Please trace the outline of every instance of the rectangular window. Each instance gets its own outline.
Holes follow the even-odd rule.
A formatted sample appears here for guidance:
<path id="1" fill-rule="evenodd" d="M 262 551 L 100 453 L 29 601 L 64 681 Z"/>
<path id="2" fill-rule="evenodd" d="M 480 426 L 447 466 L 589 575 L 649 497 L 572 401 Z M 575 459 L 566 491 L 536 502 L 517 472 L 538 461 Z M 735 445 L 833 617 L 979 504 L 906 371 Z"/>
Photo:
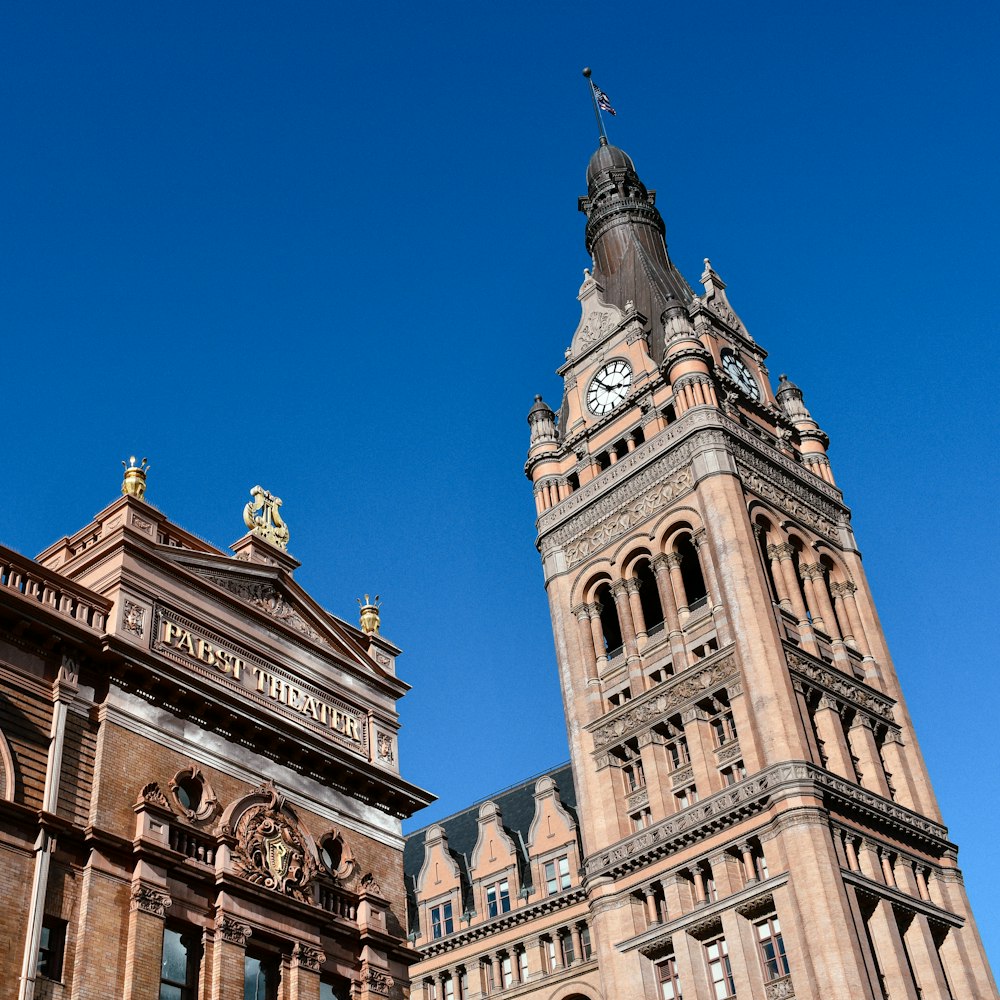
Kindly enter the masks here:
<path id="1" fill-rule="evenodd" d="M 518 968 L 519 981 L 522 983 L 527 983 L 529 975 L 528 955 L 526 950 L 522 948 L 517 952 Z"/>
<path id="2" fill-rule="evenodd" d="M 455 994 L 453 977 L 448 976 L 443 981 L 443 1000 L 454 1000 Z"/>
<path id="3" fill-rule="evenodd" d="M 513 983 L 513 969 L 511 956 L 507 953 L 501 960 L 501 977 L 504 988 L 509 988 Z"/>
<path id="4" fill-rule="evenodd" d="M 720 937 L 706 944 L 705 949 L 710 981 L 714 1000 L 728 1000 L 735 997 L 735 987 L 728 952 L 727 944 L 724 937 Z"/>
<path id="5" fill-rule="evenodd" d="M 197 995 L 198 975 L 200 960 L 200 945 L 196 934 L 168 928 L 164 929 L 162 947 L 159 1000 L 195 1000 Z"/>
<path id="6" fill-rule="evenodd" d="M 546 947 L 548 959 L 548 971 L 553 971 L 559 967 L 557 956 L 555 941 L 551 938 L 549 938 L 546 943 Z"/>
<path id="7" fill-rule="evenodd" d="M 675 792 L 675 797 L 678 809 L 683 809 L 698 802 L 698 797 L 696 787 L 692 785 Z"/>
<path id="8" fill-rule="evenodd" d="M 245 969 L 244 986 L 244 1000 L 277 1000 L 279 977 L 279 964 L 277 958 L 272 956 L 263 957 L 246 954 L 244 962 Z"/>
<path id="9" fill-rule="evenodd" d="M 446 935 L 452 934 L 454 930 L 453 913 L 452 903 L 450 901 L 442 904 L 431 909 L 431 922 L 432 938 L 436 939 Z"/>
<path id="10" fill-rule="evenodd" d="M 510 911 L 510 904 L 509 883 L 506 878 L 498 882 L 486 887 L 486 905 L 488 916 L 493 917 Z"/>
<path id="11" fill-rule="evenodd" d="M 633 792 L 640 788 L 645 786 L 645 780 L 643 766 L 641 760 L 635 759 L 625 764 L 622 768 L 622 772 L 625 785 L 625 789 L 627 793 Z"/>
<path id="12" fill-rule="evenodd" d="M 54 981 L 61 981 L 66 937 L 66 921 L 56 917 L 45 915 L 43 919 L 39 947 L 37 970 L 38 974 Z"/>
<path id="13" fill-rule="evenodd" d="M 737 739 L 737 732 L 734 721 L 732 712 L 729 710 L 724 710 L 714 717 L 711 721 L 716 744 L 718 746 L 722 746 Z"/>
<path id="14" fill-rule="evenodd" d="M 581 943 L 582 957 L 584 961 L 590 960 L 592 956 L 592 949 L 589 928 L 590 927 L 584 926 L 581 929 Z"/>
<path id="15" fill-rule="evenodd" d="M 546 862 L 544 866 L 544 872 L 547 895 L 553 895 L 562 890 L 568 889 L 571 884 L 571 880 L 568 855 L 564 855 L 552 861 Z"/>
<path id="16" fill-rule="evenodd" d="M 660 1000 L 683 1000 L 682 996 L 679 976 L 677 972 L 675 958 L 671 956 L 657 965 L 657 970 L 660 987 Z"/>
<path id="17" fill-rule="evenodd" d="M 755 928 L 766 979 L 770 981 L 789 974 L 789 964 L 786 955 L 778 919 L 774 916 L 755 924 Z"/>

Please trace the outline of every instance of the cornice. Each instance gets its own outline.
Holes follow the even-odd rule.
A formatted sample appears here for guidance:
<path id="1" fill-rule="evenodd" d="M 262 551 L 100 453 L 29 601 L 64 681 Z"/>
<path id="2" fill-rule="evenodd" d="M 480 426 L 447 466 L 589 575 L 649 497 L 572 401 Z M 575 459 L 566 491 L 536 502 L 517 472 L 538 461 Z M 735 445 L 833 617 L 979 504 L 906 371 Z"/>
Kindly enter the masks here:
<path id="1" fill-rule="evenodd" d="M 588 857 L 583 865 L 587 881 L 604 876 L 616 878 L 650 864 L 654 860 L 704 839 L 767 807 L 779 792 L 796 787 L 805 794 L 811 791 L 818 798 L 831 798 L 847 812 L 853 812 L 864 817 L 873 827 L 889 829 L 902 839 L 922 842 L 939 854 L 955 848 L 948 840 L 945 828 L 912 811 L 804 761 L 792 761 L 771 766 L 728 788 Z"/>
<path id="2" fill-rule="evenodd" d="M 829 693 L 874 716 L 895 729 L 897 725 L 893 715 L 893 708 L 897 703 L 859 680 L 842 673 L 788 643 L 783 643 L 790 673 L 808 684 Z"/>
<path id="3" fill-rule="evenodd" d="M 659 721 L 664 715 L 675 712 L 688 701 L 703 697 L 714 689 L 739 676 L 739 672 L 734 653 L 734 647 L 730 645 L 693 667 L 664 682 L 638 698 L 629 702 L 585 727 L 593 735 L 595 752 L 606 752 L 611 745 L 629 738 Z"/>
<path id="4" fill-rule="evenodd" d="M 960 928 L 966 923 L 963 918 L 939 907 L 932 903 L 907 894 L 882 882 L 872 880 L 860 873 L 841 869 L 841 875 L 844 881 L 855 886 L 862 893 L 880 899 L 887 899 L 896 906 L 909 911 L 922 914 L 930 920 L 951 927 Z"/>
<path id="5" fill-rule="evenodd" d="M 420 949 L 422 960 L 438 957 L 446 953 L 460 949 L 466 945 L 533 921 L 539 917 L 565 909 L 586 899 L 586 890 L 582 887 L 577 887 L 571 890 L 557 895 L 545 897 L 537 903 L 517 909 L 447 937 L 438 940 Z"/>

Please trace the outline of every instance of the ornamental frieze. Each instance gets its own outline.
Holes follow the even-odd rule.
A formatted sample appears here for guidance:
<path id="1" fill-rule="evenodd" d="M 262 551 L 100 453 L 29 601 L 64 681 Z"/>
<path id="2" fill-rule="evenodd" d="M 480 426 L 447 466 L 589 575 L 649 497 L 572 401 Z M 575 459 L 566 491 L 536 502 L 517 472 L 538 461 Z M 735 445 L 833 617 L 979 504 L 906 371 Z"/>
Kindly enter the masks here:
<path id="1" fill-rule="evenodd" d="M 595 748 L 600 750 L 612 743 L 628 737 L 637 730 L 649 726 L 693 698 L 701 697 L 709 690 L 720 685 L 737 674 L 736 661 L 730 653 L 711 665 L 699 670 L 690 670 L 673 681 L 667 683 L 665 691 L 651 694 L 638 704 L 632 703 L 627 711 L 598 727 L 593 733 Z"/>
<path id="2" fill-rule="evenodd" d="M 286 625 L 314 643 L 330 645 L 326 638 L 318 633 L 302 616 L 294 606 L 286 601 L 280 590 L 271 581 L 261 581 L 224 575 L 207 575 L 203 578 L 213 584 L 227 590 L 247 604 Z"/>
<path id="3" fill-rule="evenodd" d="M 698 436 L 697 441 L 685 441 L 681 444 L 675 444 L 683 434 L 693 429 L 689 425 L 674 433 L 660 433 L 621 458 L 617 463 L 577 490 L 551 510 L 540 516 L 538 524 L 541 534 L 583 506 L 588 507 L 581 517 L 557 531 L 553 537 L 560 546 L 598 520 L 629 501 L 688 461 L 695 450 L 705 444 L 719 443 L 724 440 L 721 432 L 706 432 Z M 666 449 L 671 453 L 659 464 L 633 476 L 635 471 Z M 605 492 L 609 486 L 627 479 L 611 495 L 602 497 L 594 504 L 589 503 L 597 494 Z M 583 447 L 580 459 L 586 458 L 588 452 Z"/>
<path id="4" fill-rule="evenodd" d="M 817 684 L 838 696 L 876 716 L 891 726 L 895 725 L 892 700 L 877 693 L 851 677 L 806 659 L 797 653 L 786 649 L 786 658 L 791 670 L 802 678 Z"/>
<path id="5" fill-rule="evenodd" d="M 581 537 L 564 546 L 568 565 L 573 566 L 583 561 L 593 553 L 602 549 L 609 543 L 629 532 L 692 487 L 693 475 L 691 468 L 687 466 L 653 488 L 588 531 Z"/>
<path id="6" fill-rule="evenodd" d="M 769 470 L 769 474 L 764 475 L 741 460 L 737 460 L 737 468 L 742 480 L 748 489 L 758 496 L 834 542 L 838 542 L 838 530 L 835 521 L 817 511 L 814 505 L 822 507 L 833 513 L 833 507 L 818 497 L 809 497 L 805 489 L 776 470 Z M 766 465 L 753 455 L 756 464 Z M 776 479 L 784 484 L 779 486 Z"/>

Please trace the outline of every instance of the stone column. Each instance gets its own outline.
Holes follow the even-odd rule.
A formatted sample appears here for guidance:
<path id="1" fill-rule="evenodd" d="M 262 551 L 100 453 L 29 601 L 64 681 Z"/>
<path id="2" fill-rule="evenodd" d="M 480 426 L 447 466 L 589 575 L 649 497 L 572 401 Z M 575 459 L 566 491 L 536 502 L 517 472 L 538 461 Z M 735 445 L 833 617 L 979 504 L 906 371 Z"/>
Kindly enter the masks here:
<path id="1" fill-rule="evenodd" d="M 326 957 L 321 950 L 313 946 L 300 943 L 296 943 L 293 948 L 289 972 L 290 986 L 289 995 L 297 1000 L 320 1000 L 320 971 Z"/>
<path id="2" fill-rule="evenodd" d="M 490 954 L 489 959 L 491 969 L 493 990 L 498 992 L 504 989 L 502 974 L 502 968 L 501 953 L 498 951 Z"/>
<path id="3" fill-rule="evenodd" d="M 793 557 L 794 549 L 790 543 L 787 542 L 773 546 L 773 553 L 777 557 L 781 575 L 785 583 L 785 588 L 788 594 L 792 612 L 796 619 L 801 645 L 810 651 L 817 652 L 818 648 L 796 574 Z"/>
<path id="4" fill-rule="evenodd" d="M 171 906 L 171 898 L 162 885 L 155 885 L 136 880 L 132 882 L 127 941 L 124 993 L 124 1000 L 159 1000 L 160 972 L 166 909 Z"/>
<path id="5" fill-rule="evenodd" d="M 212 953 L 212 968 L 209 978 L 210 1000 L 228 1000 L 243 994 L 245 970 L 244 966 L 246 943 L 252 933 L 251 927 L 224 913 L 219 913 L 216 918 L 216 930 Z"/>
<path id="6" fill-rule="evenodd" d="M 683 558 L 681 554 L 673 551 L 664 555 L 669 574 L 671 586 L 675 599 L 679 619 L 682 624 L 689 614 L 688 600 L 682 574 L 680 569 L 680 565 Z"/>
<path id="7" fill-rule="evenodd" d="M 817 586 L 817 577 L 821 576 L 823 571 L 819 563 L 800 565 L 800 575 L 805 593 L 807 607 L 810 613 L 813 627 L 827 633 L 828 627 L 823 615 L 823 611 L 819 599 Z"/>
<path id="8" fill-rule="evenodd" d="M 644 617 L 639 591 L 641 584 L 640 580 L 633 578 L 625 582 L 632 619 L 634 623 L 637 643 L 642 646 L 647 638 L 647 628 Z"/>
<path id="9" fill-rule="evenodd" d="M 885 768 L 891 774 L 895 800 L 905 807 L 919 812 L 914 783 L 902 742 L 902 736 L 899 730 L 889 728 L 879 752 Z"/>
<path id="10" fill-rule="evenodd" d="M 837 595 L 844 606 L 846 618 L 850 626 L 850 630 L 855 646 L 864 658 L 870 658 L 871 654 L 867 639 L 857 606 L 855 595 L 857 588 L 853 582 L 847 581 L 835 585 L 837 589 Z"/>
<path id="11" fill-rule="evenodd" d="M 619 580 L 611 587 L 622 631 L 630 686 L 633 697 L 639 694 L 645 689 L 641 660 L 639 656 L 635 626 L 630 605 L 630 581 Z"/>
<path id="12" fill-rule="evenodd" d="M 818 706 L 813 714 L 816 728 L 823 743 L 823 752 L 827 759 L 826 767 L 835 773 L 851 781 L 857 781 L 856 774 L 844 734 L 839 705 L 832 696 L 824 695 L 820 697 Z"/>
<path id="13" fill-rule="evenodd" d="M 602 667 L 608 663 L 608 659 L 600 616 L 602 609 L 600 602 L 595 602 L 586 606 L 589 614 L 593 645 L 595 650 L 596 664 L 596 671 L 598 675 Z"/>
<path id="14" fill-rule="evenodd" d="M 706 596 L 708 606 L 714 610 L 718 607 L 721 600 L 721 591 L 715 571 L 715 565 L 710 552 L 707 537 L 707 533 L 704 528 L 700 528 L 692 534 L 692 543 L 697 553 L 707 591 Z"/>
<path id="15" fill-rule="evenodd" d="M 573 946 L 574 956 L 573 965 L 581 964 L 583 960 L 582 951 L 582 939 L 579 926 L 576 922 L 570 925 L 570 933 Z"/>
<path id="16" fill-rule="evenodd" d="M 647 922 L 648 926 L 652 927 L 660 922 L 655 890 L 651 883 L 642 890 L 645 898 Z"/>
<path id="17" fill-rule="evenodd" d="M 793 612 L 792 603 L 789 593 L 786 580 L 781 566 L 780 553 L 782 546 L 774 544 L 768 544 L 766 548 L 767 555 L 770 563 L 771 577 L 773 579 L 779 605 L 783 610 Z"/>
<path id="18" fill-rule="evenodd" d="M 590 614 L 591 605 L 581 604 L 572 610 L 577 619 L 579 628 L 579 637 L 581 654 L 584 660 L 586 679 L 588 683 L 597 680 L 597 668 L 596 664 L 598 653 L 595 643 Z"/>
<path id="19" fill-rule="evenodd" d="M 697 864 L 690 869 L 694 885 L 694 892 L 696 901 L 696 905 L 700 906 L 707 903 L 708 899 L 705 882 L 704 872 L 700 864 Z"/>
<path id="20" fill-rule="evenodd" d="M 886 798 L 891 798 L 872 728 L 872 720 L 866 716 L 857 712 L 848 733 L 852 755 L 858 760 L 859 779 L 862 786 Z"/>
<path id="21" fill-rule="evenodd" d="M 674 673 L 680 673 L 688 664 L 686 649 L 680 625 L 678 606 L 672 583 L 670 571 L 670 557 L 666 555 L 659 555 L 651 562 L 670 642 Z"/>
<path id="22" fill-rule="evenodd" d="M 742 842 L 737 846 L 741 854 L 744 874 L 744 880 L 747 885 L 752 884 L 758 881 L 756 870 L 754 862 L 752 848 L 749 842 Z"/>

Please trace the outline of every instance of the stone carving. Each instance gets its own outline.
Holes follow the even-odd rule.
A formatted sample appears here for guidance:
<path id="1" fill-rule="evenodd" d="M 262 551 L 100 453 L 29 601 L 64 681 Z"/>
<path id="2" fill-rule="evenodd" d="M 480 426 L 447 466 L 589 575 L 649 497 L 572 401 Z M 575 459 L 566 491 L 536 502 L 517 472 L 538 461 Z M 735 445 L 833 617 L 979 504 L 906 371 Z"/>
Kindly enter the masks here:
<path id="1" fill-rule="evenodd" d="M 165 910 L 172 905 L 171 897 L 166 892 L 141 883 L 135 883 L 131 889 L 130 910 L 145 912 L 160 918 L 165 917 Z"/>
<path id="2" fill-rule="evenodd" d="M 374 874 L 370 872 L 361 878 L 361 890 L 369 894 L 384 898 L 384 894 Z"/>
<path id="3" fill-rule="evenodd" d="M 379 759 L 391 764 L 394 760 L 393 744 L 392 737 L 386 733 L 379 732 L 377 738 L 377 755 Z"/>
<path id="4" fill-rule="evenodd" d="M 58 679 L 59 683 L 74 686 L 78 685 L 80 668 L 78 660 L 66 654 L 62 654 L 60 662 L 60 667 L 58 673 Z"/>
<path id="5" fill-rule="evenodd" d="M 329 645 L 328 641 L 322 636 L 304 619 L 296 608 L 287 602 L 277 587 L 269 581 L 260 581 L 228 576 L 205 576 L 208 581 L 227 590 L 248 604 L 290 627 L 313 642 Z"/>
<path id="6" fill-rule="evenodd" d="M 875 715 L 890 725 L 894 725 L 893 708 L 895 703 L 890 699 L 877 693 L 860 682 L 841 673 L 809 660 L 800 654 L 786 649 L 786 657 L 790 668 L 802 678 L 814 682 L 843 699 Z"/>
<path id="7" fill-rule="evenodd" d="M 771 892 L 755 897 L 737 906 L 736 911 L 744 917 L 751 918 L 771 912 L 775 909 L 773 897 Z"/>
<path id="8" fill-rule="evenodd" d="M 665 690 L 651 692 L 647 699 L 638 703 L 632 702 L 628 710 L 593 731 L 595 747 L 599 749 L 657 721 L 663 716 L 676 710 L 678 706 L 692 698 L 701 697 L 711 688 L 719 685 L 736 673 L 736 663 L 733 654 L 728 654 L 715 663 L 700 670 L 687 672 L 667 684 Z"/>
<path id="9" fill-rule="evenodd" d="M 627 800 L 627 809 L 631 811 L 646 805 L 649 799 L 648 790 L 644 788 L 630 795 Z"/>
<path id="10" fill-rule="evenodd" d="M 742 752 L 738 743 L 734 743 L 726 746 L 716 752 L 716 759 L 719 764 L 727 763 L 740 757 Z"/>
<path id="11" fill-rule="evenodd" d="M 247 810 L 240 818 L 234 831 L 237 844 L 233 860 L 234 872 L 251 882 L 306 902 L 312 902 L 310 895 L 305 891 L 315 871 L 308 849 L 292 821 L 282 810 L 283 798 L 271 787 L 264 786 L 261 791 L 270 795 L 270 802 Z"/>
<path id="12" fill-rule="evenodd" d="M 144 624 L 145 608 L 140 605 L 125 599 L 123 606 L 122 627 L 124 631 L 131 632 L 141 639 L 144 629 Z"/>
<path id="13" fill-rule="evenodd" d="M 133 513 L 131 521 L 131 524 L 139 530 L 150 535 L 152 531 L 152 526 L 150 522 L 142 518 L 137 514 Z"/>
<path id="14" fill-rule="evenodd" d="M 169 809 L 169 802 L 156 781 L 145 784 L 141 791 L 138 800 L 139 803 L 146 803 L 159 806 L 165 809 Z"/>
<path id="15" fill-rule="evenodd" d="M 678 496 L 691 487 L 694 478 L 690 467 L 685 467 L 663 482 L 658 484 L 623 509 L 617 511 L 605 520 L 565 547 L 566 557 L 570 566 L 577 564 L 615 539 L 626 533 L 645 521 L 653 514 L 666 506 Z"/>
<path id="16" fill-rule="evenodd" d="M 216 929 L 224 940 L 230 943 L 245 947 L 247 940 L 252 934 L 251 927 L 225 914 L 219 914 L 216 921 Z"/>
<path id="17" fill-rule="evenodd" d="M 803 490 L 792 491 L 779 487 L 769 477 L 762 475 L 739 460 L 736 465 L 747 488 L 794 518 L 833 541 L 838 541 L 837 525 L 833 520 L 820 514 L 808 503 L 812 500 L 818 503 L 823 503 L 817 498 L 801 499 Z M 774 471 L 775 479 L 781 474 Z M 785 487 L 793 485 L 786 482 Z"/>
<path id="18" fill-rule="evenodd" d="M 795 995 L 793 986 L 790 977 L 786 976 L 772 981 L 765 984 L 765 994 L 766 1000 L 794 1000 Z"/>
<path id="19" fill-rule="evenodd" d="M 370 992 L 382 995 L 388 995 L 394 984 L 394 979 L 384 972 L 371 966 L 367 961 L 362 963 L 362 980 L 363 988 L 367 988 Z"/>
<path id="20" fill-rule="evenodd" d="M 607 873 L 615 875 L 642 867 L 657 857 L 695 842 L 764 808 L 772 790 L 786 783 L 794 783 L 819 777 L 823 772 L 807 763 L 791 763 L 772 766 L 731 787 L 652 826 L 587 859 L 584 867 L 588 876 Z"/>
<path id="21" fill-rule="evenodd" d="M 300 943 L 296 943 L 292 952 L 292 962 L 311 971 L 319 972 L 326 959 L 326 955 L 319 949 L 306 945 Z"/>

